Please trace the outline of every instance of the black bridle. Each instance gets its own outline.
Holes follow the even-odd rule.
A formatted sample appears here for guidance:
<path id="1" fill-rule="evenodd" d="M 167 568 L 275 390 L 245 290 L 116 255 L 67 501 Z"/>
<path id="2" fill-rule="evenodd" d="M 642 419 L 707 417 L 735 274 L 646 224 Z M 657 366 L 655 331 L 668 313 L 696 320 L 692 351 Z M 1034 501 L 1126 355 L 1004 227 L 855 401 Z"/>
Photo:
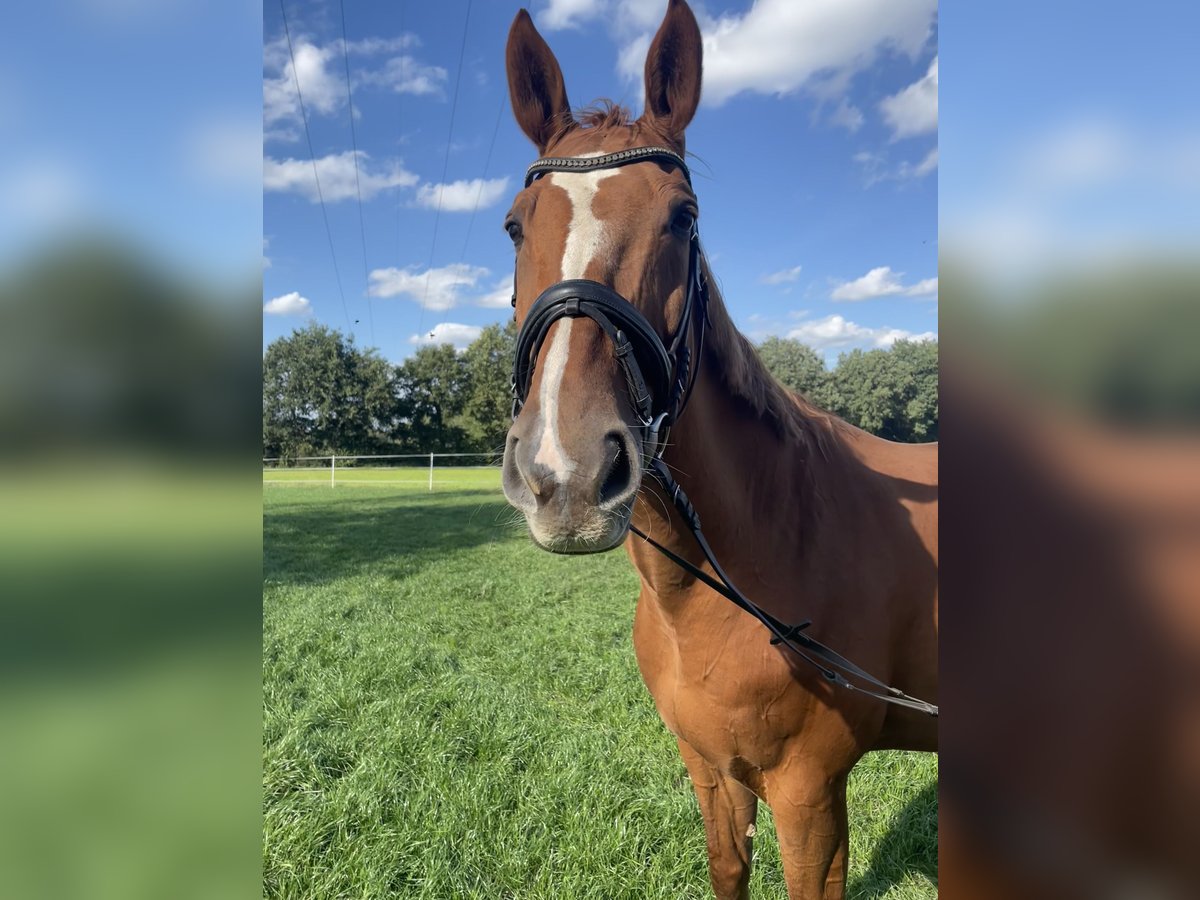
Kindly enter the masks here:
<path id="1" fill-rule="evenodd" d="M 512 384 L 514 420 L 526 401 L 541 348 L 552 325 L 561 318 L 587 317 L 596 323 L 612 342 L 616 359 L 624 375 L 630 399 L 642 426 L 646 473 L 653 477 L 672 501 L 699 546 L 715 577 L 700 569 L 630 524 L 631 531 L 700 581 L 760 621 L 772 634 L 771 644 L 783 644 L 834 685 L 937 717 L 938 707 L 891 687 L 803 632 L 811 622 L 788 626 L 758 607 L 737 589 L 717 560 L 703 534 L 698 514 L 662 459 L 669 428 L 682 414 L 700 368 L 708 319 L 707 281 L 702 271 L 698 230 L 694 222 L 689 239 L 689 260 L 685 303 L 673 335 L 665 342 L 641 312 L 611 287 L 586 279 L 565 280 L 550 286 L 533 303 L 518 334 Z M 637 147 L 594 157 L 548 157 L 537 160 L 526 170 L 525 187 L 546 172 L 586 172 L 653 160 L 679 169 L 691 186 L 690 172 L 682 156 L 664 147 Z M 698 330 L 694 358 L 688 342 L 691 331 Z"/>
<path id="2" fill-rule="evenodd" d="M 643 445 L 648 459 L 660 458 L 665 447 L 668 430 L 683 410 L 695 380 L 692 351 L 688 343 L 690 332 L 698 327 L 696 360 L 698 368 L 707 322 L 707 285 L 701 270 L 699 232 L 694 222 L 689 238 L 689 259 L 685 303 L 672 337 L 666 343 L 640 311 L 612 288 L 595 281 L 576 279 L 559 282 L 546 289 L 533 304 L 518 335 L 512 384 L 514 420 L 526 401 L 539 352 L 551 326 L 562 317 L 588 317 L 597 324 L 613 343 L 616 359 L 624 375 L 631 403 L 643 429 Z M 654 161 L 678 167 L 691 185 L 690 172 L 681 156 L 664 147 L 641 147 L 593 157 L 552 157 L 539 159 L 526 170 L 525 187 L 542 174 L 555 171 L 582 172 L 612 168 L 636 162 Z"/>

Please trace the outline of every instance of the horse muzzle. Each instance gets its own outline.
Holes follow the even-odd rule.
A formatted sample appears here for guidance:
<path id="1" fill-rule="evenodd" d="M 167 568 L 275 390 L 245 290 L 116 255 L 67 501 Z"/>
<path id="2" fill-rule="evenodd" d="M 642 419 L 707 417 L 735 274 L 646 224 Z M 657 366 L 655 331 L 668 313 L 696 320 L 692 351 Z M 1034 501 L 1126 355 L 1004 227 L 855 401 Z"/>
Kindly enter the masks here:
<path id="1" fill-rule="evenodd" d="M 509 503 L 524 514 L 533 540 L 542 548 L 555 553 L 594 553 L 613 549 L 625 539 L 641 478 L 642 457 L 638 440 L 627 425 L 616 421 L 596 439 L 572 442 L 571 459 L 554 458 L 542 436 L 541 416 L 523 416 L 510 430 L 505 451 L 502 475 L 503 491 Z"/>

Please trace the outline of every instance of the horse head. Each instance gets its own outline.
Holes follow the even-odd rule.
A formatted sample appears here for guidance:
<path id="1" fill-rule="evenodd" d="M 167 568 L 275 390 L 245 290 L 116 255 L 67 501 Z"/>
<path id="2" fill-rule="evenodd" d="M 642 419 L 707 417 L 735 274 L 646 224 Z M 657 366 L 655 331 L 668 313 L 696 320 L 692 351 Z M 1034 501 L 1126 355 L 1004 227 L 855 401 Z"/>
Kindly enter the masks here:
<path id="1" fill-rule="evenodd" d="M 683 0 L 672 0 L 648 53 L 645 70 L 645 112 L 635 120 L 617 106 L 573 116 L 558 61 L 523 9 L 514 20 L 507 41 L 507 74 L 514 117 L 540 154 L 504 221 L 515 248 L 514 306 L 521 330 L 514 379 L 514 421 L 507 436 L 502 483 L 508 501 L 525 515 L 533 539 L 546 550 L 567 553 L 600 552 L 619 545 L 627 533 L 644 465 L 663 448 L 666 429 L 679 411 L 698 362 L 691 332 L 703 330 L 697 225 L 698 207 L 684 160 L 684 133 L 697 108 L 701 82 L 701 35 L 694 15 Z"/>

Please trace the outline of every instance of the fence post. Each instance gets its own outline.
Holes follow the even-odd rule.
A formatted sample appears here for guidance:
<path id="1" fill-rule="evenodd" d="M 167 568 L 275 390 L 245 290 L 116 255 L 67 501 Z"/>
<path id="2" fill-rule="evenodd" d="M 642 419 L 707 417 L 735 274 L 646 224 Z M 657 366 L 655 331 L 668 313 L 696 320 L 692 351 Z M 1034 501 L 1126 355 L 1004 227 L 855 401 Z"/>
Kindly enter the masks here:
<path id="1" fill-rule="evenodd" d="M 430 493 L 432 493 L 434 488 L 433 486 L 434 470 L 434 453 L 430 452 L 429 477 L 429 483 L 428 488 Z"/>
<path id="2" fill-rule="evenodd" d="M 331 456 L 331 488 L 336 486 L 335 476 L 336 476 L 336 455 Z"/>

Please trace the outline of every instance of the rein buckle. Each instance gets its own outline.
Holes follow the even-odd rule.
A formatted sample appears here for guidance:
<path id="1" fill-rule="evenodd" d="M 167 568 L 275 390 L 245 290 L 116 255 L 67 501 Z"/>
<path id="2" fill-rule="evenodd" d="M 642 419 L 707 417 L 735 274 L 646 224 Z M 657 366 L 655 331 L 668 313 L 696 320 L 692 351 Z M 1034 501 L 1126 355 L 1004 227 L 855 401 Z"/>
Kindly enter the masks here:
<path id="1" fill-rule="evenodd" d="M 666 448 L 665 433 L 661 434 L 664 422 L 667 417 L 667 412 L 663 412 L 657 416 L 644 422 L 643 425 L 646 429 L 646 437 L 643 444 L 648 445 L 649 454 L 652 459 L 661 459 Z"/>

